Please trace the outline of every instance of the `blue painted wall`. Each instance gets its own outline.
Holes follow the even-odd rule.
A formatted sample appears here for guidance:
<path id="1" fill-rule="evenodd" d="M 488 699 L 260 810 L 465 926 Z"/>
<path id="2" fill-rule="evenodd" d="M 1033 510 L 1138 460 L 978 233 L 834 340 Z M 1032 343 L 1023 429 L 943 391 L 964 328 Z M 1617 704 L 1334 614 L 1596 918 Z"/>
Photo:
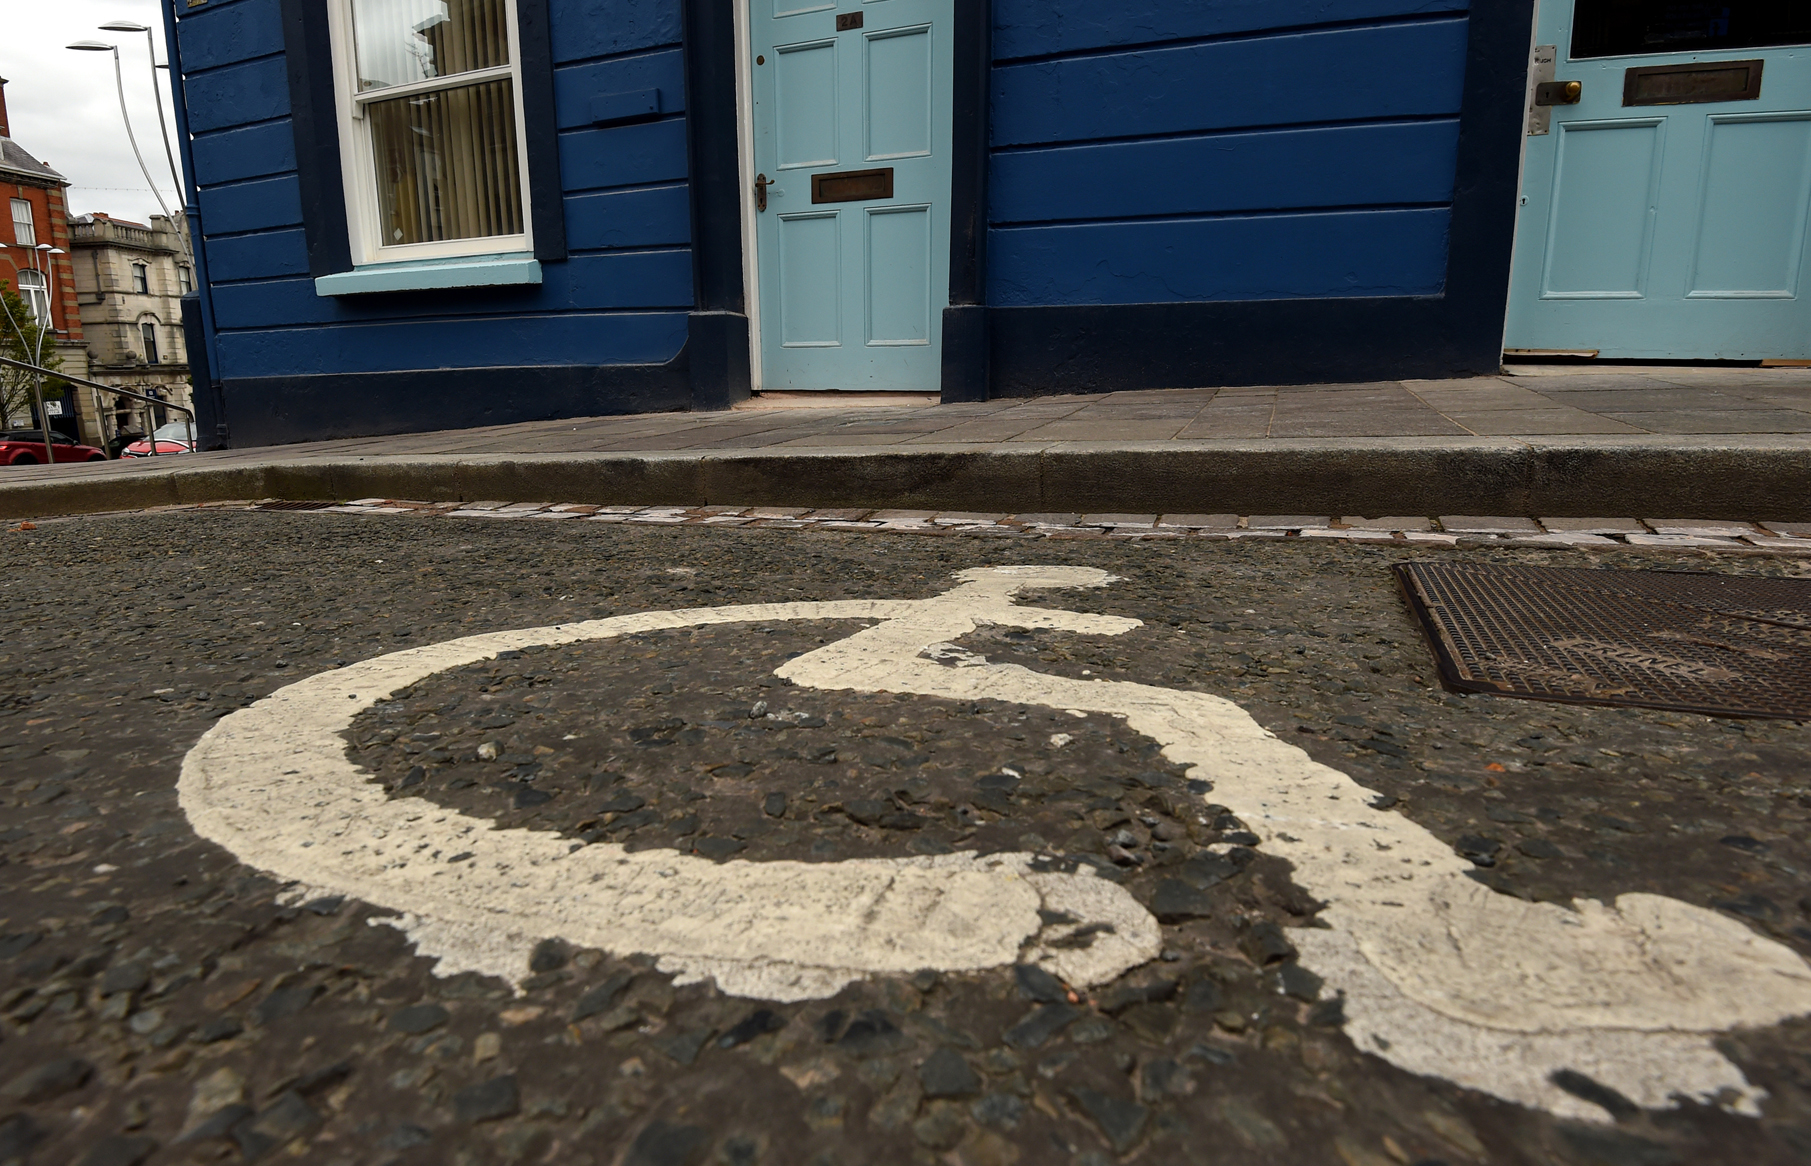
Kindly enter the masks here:
<path id="1" fill-rule="evenodd" d="M 1112 304 L 1434 294 L 1444 285 L 1468 29 L 1465 0 L 995 0 L 989 186 L 988 303 L 998 306 Z"/>
<path id="2" fill-rule="evenodd" d="M 278 0 L 213 0 L 206 7 L 181 10 L 179 32 L 200 196 L 202 231 L 213 284 L 222 379 L 504 366 L 650 364 L 670 360 L 684 345 L 691 288 L 680 0 L 550 0 L 557 118 L 569 260 L 545 264 L 541 286 L 330 298 L 316 297 L 308 268 Z M 602 128 L 592 126 L 591 99 L 599 94 L 660 88 L 664 113 L 658 121 Z"/>

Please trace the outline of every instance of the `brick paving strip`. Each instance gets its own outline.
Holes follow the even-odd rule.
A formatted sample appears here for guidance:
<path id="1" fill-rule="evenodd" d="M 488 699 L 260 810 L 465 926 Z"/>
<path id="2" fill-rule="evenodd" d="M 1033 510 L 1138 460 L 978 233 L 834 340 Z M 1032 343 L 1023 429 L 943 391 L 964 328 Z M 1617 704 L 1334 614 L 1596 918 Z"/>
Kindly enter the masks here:
<path id="1" fill-rule="evenodd" d="M 1468 546 L 1492 544 L 1547 547 L 1697 549 L 1725 552 L 1811 554 L 1811 523 L 1775 521 L 1740 522 L 1707 519 L 1555 518 L 1444 515 L 1435 517 L 1394 516 L 1377 518 L 1299 515 L 991 513 L 890 509 L 702 506 L 611 506 L 571 503 L 481 501 L 460 503 L 365 497 L 303 513 L 529 521 L 572 520 L 616 524 L 854 531 L 910 535 L 1139 541 L 1181 539 L 1320 539 L 1382 544 Z M 291 508 L 275 500 L 241 501 L 158 508 L 156 512 Z"/>

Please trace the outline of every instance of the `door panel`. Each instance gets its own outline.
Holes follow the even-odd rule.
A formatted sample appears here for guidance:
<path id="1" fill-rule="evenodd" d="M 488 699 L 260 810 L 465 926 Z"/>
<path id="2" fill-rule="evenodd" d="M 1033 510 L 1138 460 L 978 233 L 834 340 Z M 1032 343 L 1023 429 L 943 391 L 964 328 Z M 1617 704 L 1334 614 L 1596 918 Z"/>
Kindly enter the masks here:
<path id="1" fill-rule="evenodd" d="M 874 160 L 928 154 L 931 148 L 931 124 L 932 108 L 931 29 L 922 27 L 867 38 L 868 72 L 867 114 L 867 159 Z"/>
<path id="2" fill-rule="evenodd" d="M 937 391 L 941 378 L 941 314 L 948 301 L 953 0 L 841 0 L 835 5 L 802 6 L 797 0 L 750 0 L 754 170 L 769 180 L 766 209 L 754 215 L 762 388 Z"/>
<path id="3" fill-rule="evenodd" d="M 869 212 L 867 279 L 869 314 L 869 343 L 882 345 L 929 344 L 931 336 L 930 302 L 931 250 L 930 207 L 876 209 Z"/>
<path id="4" fill-rule="evenodd" d="M 1811 295 L 1800 294 L 1811 220 L 1811 45 L 1790 43 L 1811 39 L 1811 7 L 1727 0 L 1725 19 L 1705 21 L 1699 7 L 1655 0 L 1542 0 L 1534 41 L 1553 57 L 1550 80 L 1579 82 L 1579 101 L 1548 107 L 1550 130 L 1527 135 L 1504 347 L 1514 350 L 1591 350 L 1608 359 L 1811 359 Z M 1720 74 L 1751 78 L 1759 60 L 1759 85 L 1719 87 L 1705 72 L 1652 74 L 1730 63 Z"/>
<path id="5" fill-rule="evenodd" d="M 1662 149 L 1662 119 L 1561 125 L 1554 175 L 1544 297 L 1639 297 L 1647 270 L 1653 204 Z"/>
<path id="6" fill-rule="evenodd" d="M 775 168 L 780 170 L 812 166 L 833 166 L 837 164 L 838 121 L 836 41 L 828 41 L 776 48 L 775 55 L 778 160 Z"/>
<path id="7" fill-rule="evenodd" d="M 781 340 L 785 346 L 834 346 L 840 344 L 840 233 L 837 212 L 780 216 L 779 249 Z"/>
<path id="8" fill-rule="evenodd" d="M 1803 233 L 1811 203 L 1811 116 L 1758 118 L 1712 115 L 1704 164 L 1704 187 L 1690 297 L 1699 298 L 1789 298 L 1797 292 L 1803 249 Z"/>

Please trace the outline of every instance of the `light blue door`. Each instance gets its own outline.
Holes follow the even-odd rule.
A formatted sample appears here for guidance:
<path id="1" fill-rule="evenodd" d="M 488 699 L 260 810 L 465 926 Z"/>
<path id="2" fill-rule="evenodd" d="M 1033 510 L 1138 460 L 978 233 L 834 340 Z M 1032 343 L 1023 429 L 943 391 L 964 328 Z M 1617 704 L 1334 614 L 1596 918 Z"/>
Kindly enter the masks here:
<path id="1" fill-rule="evenodd" d="M 948 299 L 953 0 L 751 0 L 751 25 L 762 385 L 766 389 L 939 391 L 941 313 Z"/>
<path id="2" fill-rule="evenodd" d="M 1546 100 L 1565 101 L 1564 82 L 1578 81 L 1577 103 L 1536 106 L 1526 147 L 1505 347 L 1510 350 L 1595 352 L 1602 358 L 1738 359 L 1811 358 L 1811 286 L 1807 286 L 1807 223 L 1811 216 L 1811 48 L 1811 4 L 1746 0 L 1709 4 L 1615 0 L 1542 0 L 1534 76 L 1556 83 Z"/>

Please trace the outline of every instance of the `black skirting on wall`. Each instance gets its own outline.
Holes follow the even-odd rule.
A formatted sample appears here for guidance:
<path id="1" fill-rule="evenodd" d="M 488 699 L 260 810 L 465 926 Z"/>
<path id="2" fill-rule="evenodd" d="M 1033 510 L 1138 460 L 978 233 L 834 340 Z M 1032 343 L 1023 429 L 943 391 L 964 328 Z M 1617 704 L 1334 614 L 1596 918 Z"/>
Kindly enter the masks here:
<path id="1" fill-rule="evenodd" d="M 222 386 L 233 446 L 247 447 L 361 436 L 376 436 L 600 415 L 687 410 L 691 405 L 690 363 L 685 350 L 664 364 L 600 366 L 531 366 L 229 379 Z"/>

